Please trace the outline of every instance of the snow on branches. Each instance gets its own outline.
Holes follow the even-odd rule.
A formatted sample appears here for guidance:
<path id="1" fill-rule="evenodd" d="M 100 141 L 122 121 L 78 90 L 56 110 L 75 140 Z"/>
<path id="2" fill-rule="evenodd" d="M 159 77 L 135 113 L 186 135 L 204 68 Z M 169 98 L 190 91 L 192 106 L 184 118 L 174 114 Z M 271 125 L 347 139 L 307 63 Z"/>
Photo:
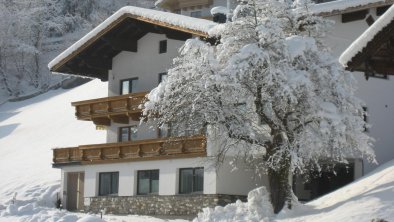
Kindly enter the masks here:
<path id="1" fill-rule="evenodd" d="M 157 118 L 159 124 L 170 123 L 174 126 L 207 128 L 209 137 L 213 140 L 232 141 L 232 149 L 242 156 L 260 172 L 268 170 L 269 176 L 279 179 L 270 186 L 283 186 L 282 191 L 290 192 L 286 184 L 289 173 L 301 173 L 308 169 L 321 170 L 321 162 L 346 162 L 347 158 L 366 157 L 374 161 L 372 146 L 373 139 L 364 133 L 366 123 L 363 120 L 362 102 L 354 95 L 356 82 L 349 73 L 344 70 L 320 40 L 331 24 L 321 18 L 308 13 L 307 1 L 297 1 L 293 4 L 284 1 L 270 0 L 247 1 L 235 9 L 232 21 L 216 26 L 209 34 L 220 39 L 220 43 L 212 45 L 197 39 L 188 40 L 180 51 L 180 56 L 175 60 L 174 67 L 168 73 L 168 79 L 150 93 L 145 113 L 161 113 Z M 225 155 L 229 147 L 223 144 L 217 154 Z M 301 4 L 306 6 L 304 10 L 293 10 Z M 275 203 L 275 198 L 283 199 L 283 197 L 271 197 Z M 282 208 L 275 207 L 276 212 Z"/>

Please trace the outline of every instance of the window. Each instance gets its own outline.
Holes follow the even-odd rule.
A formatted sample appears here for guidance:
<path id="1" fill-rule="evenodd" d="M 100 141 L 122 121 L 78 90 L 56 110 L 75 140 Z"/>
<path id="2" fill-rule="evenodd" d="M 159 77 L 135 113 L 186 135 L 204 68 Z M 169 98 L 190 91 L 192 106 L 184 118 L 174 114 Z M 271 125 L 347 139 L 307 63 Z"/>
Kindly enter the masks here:
<path id="1" fill-rule="evenodd" d="M 171 131 L 171 125 L 169 122 L 168 124 L 164 124 L 159 127 L 158 128 L 158 138 L 170 137 L 172 132 Z"/>
<path id="2" fill-rule="evenodd" d="M 167 40 L 163 40 L 159 42 L 159 52 L 160 54 L 168 52 L 167 51 Z"/>
<path id="3" fill-rule="evenodd" d="M 118 194 L 119 174 L 119 172 L 107 172 L 105 173 L 99 173 L 99 196 L 116 195 Z"/>
<path id="4" fill-rule="evenodd" d="M 202 17 L 202 12 L 200 11 L 195 11 L 191 12 L 190 16 L 193 17 L 198 18 Z"/>
<path id="5" fill-rule="evenodd" d="M 159 189 L 159 170 L 145 170 L 143 171 L 138 171 L 137 193 L 138 195 L 157 194 Z"/>
<path id="6" fill-rule="evenodd" d="M 130 141 L 137 140 L 137 126 L 128 126 L 126 127 L 120 127 L 119 130 L 119 142 Z"/>
<path id="7" fill-rule="evenodd" d="M 162 72 L 164 73 L 159 73 L 159 83 L 160 83 L 167 79 L 167 72 Z"/>
<path id="8" fill-rule="evenodd" d="M 365 21 L 366 21 L 369 26 L 370 26 L 376 21 L 374 19 L 370 14 Z"/>
<path id="9" fill-rule="evenodd" d="M 382 74 L 370 72 L 366 72 L 365 74 L 367 81 L 370 77 L 374 78 L 383 79 L 387 79 L 385 80 L 389 79 L 387 74 Z"/>
<path id="10" fill-rule="evenodd" d="M 131 79 L 121 80 L 121 87 L 120 94 L 123 95 L 136 92 L 138 80 L 138 78 L 133 78 Z"/>
<path id="11" fill-rule="evenodd" d="M 179 170 L 179 193 L 182 194 L 194 193 L 203 191 L 203 186 L 204 168 L 184 168 Z"/>
<path id="12" fill-rule="evenodd" d="M 365 124 L 367 124 L 368 119 L 368 116 L 367 107 L 362 107 L 363 109 L 363 119 L 365 123 Z M 367 125 L 366 125 L 364 127 L 364 132 L 368 132 L 368 130 Z"/>

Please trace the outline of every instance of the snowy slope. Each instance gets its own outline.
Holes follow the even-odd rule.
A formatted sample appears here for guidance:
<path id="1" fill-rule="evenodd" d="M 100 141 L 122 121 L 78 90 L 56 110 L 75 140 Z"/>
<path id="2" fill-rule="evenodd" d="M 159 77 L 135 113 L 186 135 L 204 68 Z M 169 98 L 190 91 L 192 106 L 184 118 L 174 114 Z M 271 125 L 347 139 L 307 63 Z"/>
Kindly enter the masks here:
<path id="1" fill-rule="evenodd" d="M 295 204 L 292 210 L 284 209 L 279 215 L 273 215 L 269 208 L 268 193 L 263 189 L 259 188 L 249 193 L 248 199 L 248 203 L 243 203 L 239 202 L 222 207 L 217 207 L 214 209 L 205 209 L 193 222 L 208 222 L 212 221 L 219 222 L 242 221 L 277 222 L 370 222 L 374 219 L 383 219 L 390 222 L 394 220 L 394 160 L 393 160 L 376 169 L 376 170 L 354 182 L 344 187 L 315 200 L 304 205 L 299 203 Z"/>
<path id="2" fill-rule="evenodd" d="M 52 148 L 73 146 L 84 144 L 104 143 L 106 138 L 106 131 L 97 131 L 93 122 L 77 121 L 74 115 L 75 111 L 70 103 L 77 101 L 107 96 L 107 83 L 103 83 L 98 80 L 94 80 L 71 90 L 54 90 L 28 100 L 0 105 L 0 222 L 7 222 L 20 221 L 27 222 L 60 221 L 64 222 L 101 221 L 97 217 L 57 210 L 54 206 L 55 199 L 60 187 L 60 170 L 51 168 L 52 158 Z M 162 222 L 165 220 L 144 216 L 111 216 L 105 215 L 104 220 L 109 221 Z M 13 205 L 12 201 L 16 192 L 16 198 Z"/>
<path id="3" fill-rule="evenodd" d="M 364 221 L 369 222 L 373 219 L 380 218 L 389 221 L 394 221 L 394 160 L 393 160 L 376 169 L 376 170 L 354 182 L 346 186 L 307 204 L 296 208 L 293 212 L 286 212 L 279 216 L 288 218 L 277 220 L 283 222 L 299 222 L 303 221 L 324 222 L 340 221 L 353 222 L 359 222 Z"/>
<path id="4" fill-rule="evenodd" d="M 105 131 L 97 131 L 91 122 L 77 121 L 74 115 L 75 111 L 70 102 L 92 98 L 103 97 L 107 95 L 107 88 L 106 83 L 101 83 L 97 79 L 84 85 L 71 90 L 55 90 L 25 101 L 4 104 L 0 106 L 0 173 L 1 177 L 0 184 L 0 204 L 3 204 L 13 197 L 14 192 L 18 192 L 17 199 L 27 199 L 40 194 L 46 189 L 55 184 L 59 184 L 60 174 L 60 170 L 51 168 L 52 157 L 52 153 L 51 149 L 57 147 L 66 147 L 80 144 L 97 143 L 105 142 Z"/>

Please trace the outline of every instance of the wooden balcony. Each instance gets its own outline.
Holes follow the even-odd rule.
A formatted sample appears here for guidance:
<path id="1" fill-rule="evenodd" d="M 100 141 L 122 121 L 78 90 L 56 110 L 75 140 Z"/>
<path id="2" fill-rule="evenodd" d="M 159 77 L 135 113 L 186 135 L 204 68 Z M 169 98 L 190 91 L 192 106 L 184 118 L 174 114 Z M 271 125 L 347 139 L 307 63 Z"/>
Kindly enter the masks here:
<path id="1" fill-rule="evenodd" d="M 148 92 L 142 92 L 140 93 L 134 93 L 118 96 L 108 97 L 89 100 L 76 102 L 72 103 L 76 110 L 75 116 L 76 114 L 77 119 L 82 120 L 93 121 L 97 125 L 104 125 L 109 126 L 111 123 L 111 121 L 118 123 L 128 124 L 130 119 L 138 121 L 141 115 L 141 111 L 140 105 L 145 101 L 145 97 Z"/>
<path id="2" fill-rule="evenodd" d="M 206 156 L 206 137 L 202 135 L 196 135 L 198 136 L 170 138 L 165 138 L 135 141 L 103 144 L 85 145 L 74 147 L 53 149 L 53 167 L 58 167 L 66 165 L 73 165 L 96 164 L 107 163 L 126 162 L 137 161 L 156 160 L 180 158 L 202 157 Z"/>

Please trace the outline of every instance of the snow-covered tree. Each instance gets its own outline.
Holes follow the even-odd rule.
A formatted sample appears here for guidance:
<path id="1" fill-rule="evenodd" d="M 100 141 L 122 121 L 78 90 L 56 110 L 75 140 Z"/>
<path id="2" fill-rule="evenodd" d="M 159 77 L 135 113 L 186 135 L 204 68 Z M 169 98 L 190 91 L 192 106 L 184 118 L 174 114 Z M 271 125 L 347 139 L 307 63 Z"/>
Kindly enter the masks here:
<path id="1" fill-rule="evenodd" d="M 83 35 L 100 23 L 120 8 L 127 5 L 133 5 L 143 7 L 152 7 L 154 4 L 154 0 L 84 0 L 86 1 L 72 0 L 4 0 L 0 2 L 0 103 L 6 99 L 45 90 L 50 86 L 60 81 L 63 77 L 51 75 L 47 67 L 48 62 Z"/>
<path id="2" fill-rule="evenodd" d="M 234 10 L 232 21 L 215 27 L 209 34 L 221 41 L 214 46 L 199 39 L 188 40 L 180 51 L 180 55 L 174 62 L 174 67 L 168 73 L 168 79 L 161 84 L 149 94 L 149 101 L 145 105 L 145 113 L 161 125 L 169 123 L 180 128 L 207 128 L 209 132 L 216 132 L 208 135 L 214 140 L 229 141 L 219 148 L 216 159 L 219 160 L 231 150 L 235 150 L 238 157 L 243 157 L 258 172 L 268 174 L 271 200 L 276 214 L 280 211 L 292 195 L 289 177 L 295 173 L 303 173 L 310 169 L 320 171 L 323 167 L 322 162 L 345 163 L 347 158 L 358 157 L 366 157 L 374 162 L 374 153 L 371 147 L 373 140 L 363 132 L 365 128 L 363 117 L 362 102 L 354 96 L 356 83 L 351 74 L 345 71 L 320 40 L 330 24 L 321 18 L 308 13 L 308 1 L 255 0 L 245 1 Z"/>

